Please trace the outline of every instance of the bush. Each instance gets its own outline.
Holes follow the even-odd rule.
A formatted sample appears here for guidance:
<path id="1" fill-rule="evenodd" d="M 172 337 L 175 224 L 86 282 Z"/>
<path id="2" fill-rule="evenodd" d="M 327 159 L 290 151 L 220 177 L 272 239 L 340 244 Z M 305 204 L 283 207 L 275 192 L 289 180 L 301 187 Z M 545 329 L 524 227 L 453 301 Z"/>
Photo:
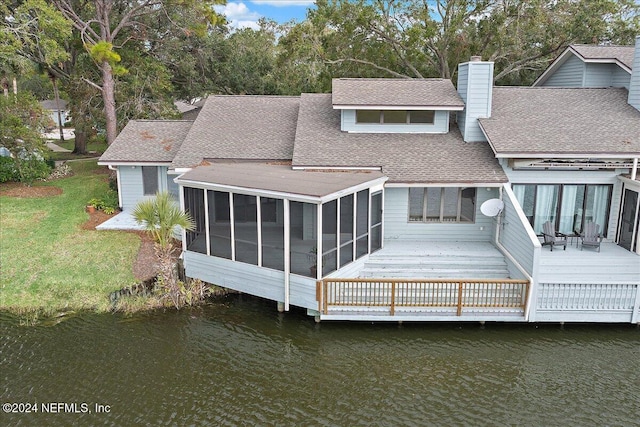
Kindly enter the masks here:
<path id="1" fill-rule="evenodd" d="M 19 176 L 19 181 L 31 185 L 34 181 L 46 179 L 51 173 L 51 169 L 45 160 L 32 156 L 26 159 L 22 159 L 17 162 L 17 168 Z"/>
<path id="2" fill-rule="evenodd" d="M 18 171 L 17 171 L 14 159 L 10 157 L 0 157 L 0 182 L 18 181 L 19 179 Z"/>

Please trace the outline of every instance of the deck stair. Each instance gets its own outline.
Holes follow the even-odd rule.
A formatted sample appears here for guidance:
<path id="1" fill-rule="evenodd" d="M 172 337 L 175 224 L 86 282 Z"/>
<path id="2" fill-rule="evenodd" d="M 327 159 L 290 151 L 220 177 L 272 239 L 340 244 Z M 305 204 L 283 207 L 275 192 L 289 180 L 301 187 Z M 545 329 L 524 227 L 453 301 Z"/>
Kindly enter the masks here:
<path id="1" fill-rule="evenodd" d="M 362 278 L 413 278 L 436 279 L 456 279 L 460 278 L 475 279 L 505 279 L 510 277 L 504 257 L 498 250 L 489 243 L 471 242 L 438 242 L 406 243 L 400 244 L 393 242 L 381 250 L 371 255 L 358 276 Z"/>

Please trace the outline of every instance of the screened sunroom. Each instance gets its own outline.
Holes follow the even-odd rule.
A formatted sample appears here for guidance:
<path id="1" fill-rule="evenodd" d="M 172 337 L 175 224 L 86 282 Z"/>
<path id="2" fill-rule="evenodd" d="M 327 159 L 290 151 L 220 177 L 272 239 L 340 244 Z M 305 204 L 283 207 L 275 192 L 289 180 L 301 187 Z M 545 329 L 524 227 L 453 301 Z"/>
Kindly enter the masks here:
<path id="1" fill-rule="evenodd" d="M 197 167 L 177 179 L 181 187 L 181 204 L 196 222 L 196 229 L 184 233 L 183 250 L 281 272 L 319 279 L 349 264 L 382 247 L 382 219 L 384 175 L 377 171 L 295 171 L 285 164 L 247 163 L 215 163 L 210 165 Z"/>

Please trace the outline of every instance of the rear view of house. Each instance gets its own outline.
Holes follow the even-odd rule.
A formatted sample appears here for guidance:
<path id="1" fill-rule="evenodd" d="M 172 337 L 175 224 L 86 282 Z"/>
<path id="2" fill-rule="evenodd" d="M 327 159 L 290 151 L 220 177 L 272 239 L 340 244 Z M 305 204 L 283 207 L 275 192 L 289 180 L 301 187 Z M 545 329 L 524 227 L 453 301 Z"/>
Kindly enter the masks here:
<path id="1" fill-rule="evenodd" d="M 117 169 L 123 215 L 139 200 L 163 188 L 175 194 L 183 207 L 196 220 L 197 228 L 183 235 L 183 253 L 186 275 L 277 302 L 280 310 L 301 306 L 319 320 L 498 321 L 640 322 L 640 247 L 638 240 L 640 129 L 640 39 L 633 48 L 572 46 L 530 87 L 494 87 L 493 63 L 474 58 L 459 66 L 457 86 L 445 79 L 334 79 L 332 94 L 303 94 L 298 97 L 266 96 L 210 96 L 194 121 L 131 121 L 99 161 Z M 551 250 L 540 242 L 544 223 L 567 236 L 567 250 Z M 597 229 L 603 239 L 599 252 L 580 244 L 586 225 Z"/>

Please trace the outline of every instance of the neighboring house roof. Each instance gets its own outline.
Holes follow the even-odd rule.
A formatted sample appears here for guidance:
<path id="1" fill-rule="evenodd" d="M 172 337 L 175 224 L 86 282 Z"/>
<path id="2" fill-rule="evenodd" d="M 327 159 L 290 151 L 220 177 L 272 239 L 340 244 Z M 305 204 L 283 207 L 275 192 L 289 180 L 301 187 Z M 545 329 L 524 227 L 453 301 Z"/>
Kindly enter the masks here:
<path id="1" fill-rule="evenodd" d="M 637 156 L 640 152 L 640 112 L 627 103 L 627 90 L 620 88 L 559 88 L 537 87 L 495 87 L 493 93 L 493 109 L 491 117 L 478 120 L 497 157 L 533 157 L 555 155 L 586 155 L 611 156 L 628 154 Z"/>
<path id="2" fill-rule="evenodd" d="M 272 160 L 290 160 L 292 156 L 300 97 L 272 96 L 214 96 L 209 97 L 192 126 L 184 142 L 183 147 L 173 160 L 172 168 L 188 168 L 199 164 L 204 159 L 249 159 Z"/>
<path id="3" fill-rule="evenodd" d="M 177 100 L 179 101 L 174 101 L 174 105 L 180 113 L 184 113 L 198 108 L 200 107 L 183 101 Z"/>
<path id="4" fill-rule="evenodd" d="M 55 100 L 45 100 L 40 102 L 41 107 L 46 110 L 51 110 L 56 111 L 58 108 Z M 59 101 L 60 109 L 62 110 L 66 110 L 68 104 L 66 100 L 60 99 Z"/>
<path id="5" fill-rule="evenodd" d="M 465 143 L 456 127 L 446 134 L 349 133 L 340 131 L 340 111 L 332 109 L 332 94 L 302 94 L 293 158 L 293 167 L 381 167 L 383 173 L 389 177 L 389 182 L 404 183 L 458 183 L 462 182 L 489 183 L 507 182 L 506 176 L 487 143 Z"/>
<path id="6" fill-rule="evenodd" d="M 192 125 L 193 121 L 159 120 L 132 120 L 124 128 L 100 158 L 99 161 L 107 163 L 114 162 L 134 162 L 138 163 L 151 162 L 171 162 L 178 151 Z"/>
<path id="7" fill-rule="evenodd" d="M 605 46 L 576 44 L 570 46 L 550 64 L 547 68 L 536 80 L 532 86 L 540 86 L 560 67 L 571 57 L 575 56 L 584 62 L 589 63 L 607 63 L 616 64 L 626 71 L 631 73 L 633 67 L 634 51 L 634 46 Z"/>
<path id="8" fill-rule="evenodd" d="M 406 107 L 434 108 L 450 110 L 460 110 L 464 109 L 464 103 L 450 80 L 446 79 L 400 79 L 368 78 L 344 78 L 332 80 L 332 103 L 335 108 L 372 107 L 395 107 L 399 108 Z"/>
<path id="9" fill-rule="evenodd" d="M 196 167 L 180 177 L 179 181 L 191 181 L 276 192 L 303 195 L 314 197 L 323 197 L 339 191 L 378 179 L 385 178 L 382 173 L 375 171 L 308 171 L 292 170 L 289 164 L 247 162 L 234 162 L 230 163 L 220 162 Z"/>
<path id="10" fill-rule="evenodd" d="M 613 45 L 609 46 L 587 45 L 577 44 L 575 45 L 571 45 L 569 48 L 576 52 L 585 62 L 619 63 L 625 66 L 629 69 L 633 69 L 634 50 L 634 46 L 621 46 Z"/>

